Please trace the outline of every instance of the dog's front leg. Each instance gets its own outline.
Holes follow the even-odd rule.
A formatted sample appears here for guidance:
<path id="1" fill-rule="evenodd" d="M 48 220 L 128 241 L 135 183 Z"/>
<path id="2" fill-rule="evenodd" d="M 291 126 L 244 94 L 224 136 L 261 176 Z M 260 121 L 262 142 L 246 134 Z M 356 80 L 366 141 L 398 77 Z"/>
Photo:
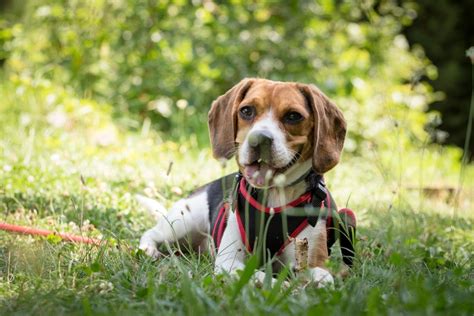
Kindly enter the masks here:
<path id="1" fill-rule="evenodd" d="M 203 192 L 195 195 L 189 198 L 182 199 L 175 203 L 169 212 L 161 215 L 162 217 L 158 219 L 156 226 L 146 231 L 141 238 L 139 248 L 143 250 L 146 254 L 156 259 L 161 255 L 158 249 L 162 243 L 186 242 L 190 241 L 194 248 L 198 247 L 207 236 L 209 223 L 208 218 L 209 211 L 207 201 L 207 193 Z M 148 209 L 149 205 L 143 205 Z"/>
<path id="2" fill-rule="evenodd" d="M 215 273 L 219 274 L 226 273 L 235 276 L 239 270 L 243 270 L 245 266 L 246 250 L 241 237 L 237 222 L 235 213 L 231 212 L 229 216 L 227 226 L 220 245 L 215 263 Z M 258 270 L 253 274 L 253 280 L 257 286 L 261 286 L 264 284 L 266 276 L 265 272 Z M 272 278 L 272 286 L 278 281 L 274 278 Z M 284 286 L 288 288 L 289 283 L 285 281 Z"/>
<path id="3" fill-rule="evenodd" d="M 317 286 L 315 287 L 322 288 L 329 287 L 333 286 L 334 282 L 334 278 L 333 277 L 329 271 L 323 268 L 317 267 L 313 267 L 315 268 L 309 268 L 309 274 L 311 282 Z"/>
<path id="4" fill-rule="evenodd" d="M 215 264 L 215 273 L 220 274 L 224 273 L 235 274 L 237 270 L 242 270 L 245 265 L 246 250 L 241 238 L 236 216 L 234 212 L 230 212 L 227 221 L 227 225 L 217 252 Z"/>

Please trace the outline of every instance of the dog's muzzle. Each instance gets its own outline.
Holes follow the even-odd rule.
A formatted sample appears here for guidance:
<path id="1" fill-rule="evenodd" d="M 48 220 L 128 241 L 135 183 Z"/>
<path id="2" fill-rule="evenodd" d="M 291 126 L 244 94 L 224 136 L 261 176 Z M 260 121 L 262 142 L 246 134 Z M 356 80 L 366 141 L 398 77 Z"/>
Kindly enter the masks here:
<path id="1" fill-rule="evenodd" d="M 272 158 L 271 156 L 272 150 L 273 138 L 272 134 L 268 131 L 264 130 L 253 132 L 253 133 L 249 135 L 248 140 L 249 147 L 250 147 L 253 154 L 253 160 L 261 160 L 266 163 L 270 163 Z"/>
<path id="2" fill-rule="evenodd" d="M 251 184 L 260 187 L 269 182 L 275 173 L 276 169 L 274 166 L 275 155 L 274 157 L 275 142 L 274 137 L 269 130 L 260 129 L 250 133 L 247 138 L 248 149 L 247 154 L 247 160 L 249 163 L 244 165 L 244 174 Z"/>

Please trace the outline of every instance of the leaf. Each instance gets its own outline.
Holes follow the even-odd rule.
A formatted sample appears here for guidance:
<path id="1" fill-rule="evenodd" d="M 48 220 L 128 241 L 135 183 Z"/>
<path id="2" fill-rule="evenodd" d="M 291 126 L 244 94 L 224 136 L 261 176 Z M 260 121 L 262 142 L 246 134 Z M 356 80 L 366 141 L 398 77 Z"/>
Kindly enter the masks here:
<path id="1" fill-rule="evenodd" d="M 287 279 L 290 271 L 286 266 L 278 275 L 276 282 L 274 283 L 271 291 L 268 296 L 269 302 L 269 304 L 275 304 L 275 305 L 290 293 L 292 289 L 293 288 L 289 287 L 285 289 L 283 287 L 284 283 Z"/>
<path id="2" fill-rule="evenodd" d="M 102 267 L 100 263 L 96 261 L 94 262 L 90 265 L 90 268 L 93 273 L 94 272 L 100 272 L 102 269 Z"/>
<path id="3" fill-rule="evenodd" d="M 234 301 L 236 297 L 237 297 L 241 290 L 251 279 L 254 273 L 258 266 L 258 256 L 256 255 L 252 255 L 247 261 L 244 270 L 241 271 L 239 275 L 239 279 L 235 284 L 231 300 Z"/>
<path id="4" fill-rule="evenodd" d="M 59 236 L 55 234 L 49 234 L 46 238 L 48 242 L 49 242 L 53 244 L 59 244 L 62 240 L 63 239 Z"/>

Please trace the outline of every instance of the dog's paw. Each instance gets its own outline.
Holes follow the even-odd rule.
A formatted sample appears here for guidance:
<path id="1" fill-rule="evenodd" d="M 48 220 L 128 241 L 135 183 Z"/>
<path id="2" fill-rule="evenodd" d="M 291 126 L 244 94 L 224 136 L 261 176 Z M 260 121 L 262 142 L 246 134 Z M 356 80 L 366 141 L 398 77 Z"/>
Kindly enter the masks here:
<path id="1" fill-rule="evenodd" d="M 334 283 L 334 279 L 330 272 L 322 268 L 318 267 L 314 268 L 311 268 L 310 271 L 311 279 L 314 284 L 319 288 L 328 287 L 332 286 Z"/>
<path id="2" fill-rule="evenodd" d="M 254 275 L 253 274 L 253 279 L 254 283 L 257 288 L 261 288 L 264 286 L 265 278 L 265 273 L 262 271 L 256 271 Z M 281 289 L 285 290 L 290 288 L 291 286 L 290 282 L 289 282 L 285 280 L 280 284 Z M 278 280 L 272 277 L 270 281 L 271 283 L 271 287 L 273 288 L 278 284 Z"/>
<path id="3" fill-rule="evenodd" d="M 140 244 L 139 249 L 141 249 L 145 254 L 154 259 L 159 259 L 162 255 L 163 254 L 159 251 L 158 250 L 155 245 L 145 244 Z"/>

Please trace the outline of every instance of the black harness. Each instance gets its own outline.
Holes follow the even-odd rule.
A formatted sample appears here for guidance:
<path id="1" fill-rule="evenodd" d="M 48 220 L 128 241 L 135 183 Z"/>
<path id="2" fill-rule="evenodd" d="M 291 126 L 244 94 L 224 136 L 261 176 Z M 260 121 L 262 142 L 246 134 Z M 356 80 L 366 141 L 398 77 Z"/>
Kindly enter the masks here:
<path id="1" fill-rule="evenodd" d="M 217 216 L 211 216 L 211 233 L 216 249 L 218 249 L 226 226 L 227 215 L 230 209 L 235 211 L 242 241 L 248 252 L 253 253 L 257 252 L 268 258 L 280 255 L 287 245 L 291 242 L 291 238 L 296 236 L 309 225 L 315 227 L 320 213 L 327 218 L 328 250 L 339 237 L 344 261 L 348 266 L 352 264 L 354 253 L 353 241 L 355 236 L 355 217 L 351 210 L 345 209 L 337 212 L 336 206 L 330 194 L 325 185 L 323 177 L 311 171 L 305 179 L 308 185 L 309 190 L 297 199 L 283 206 L 272 208 L 266 207 L 266 191 L 256 189 L 248 185 L 241 173 L 236 175 L 234 187 L 231 192 L 232 197 L 229 201 L 221 203 Z"/>

